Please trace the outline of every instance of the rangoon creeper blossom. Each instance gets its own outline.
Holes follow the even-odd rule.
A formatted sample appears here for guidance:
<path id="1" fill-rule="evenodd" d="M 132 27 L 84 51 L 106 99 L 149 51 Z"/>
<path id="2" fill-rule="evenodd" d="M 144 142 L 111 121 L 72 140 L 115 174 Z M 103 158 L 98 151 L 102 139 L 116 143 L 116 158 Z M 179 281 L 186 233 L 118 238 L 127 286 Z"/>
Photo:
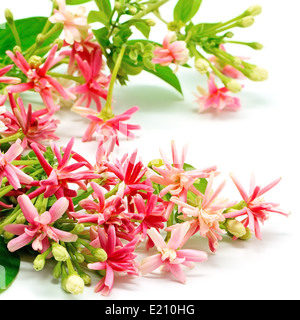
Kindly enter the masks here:
<path id="1" fill-rule="evenodd" d="M 66 242 L 73 242 L 77 240 L 77 235 L 62 231 L 52 226 L 54 222 L 60 218 L 67 210 L 69 203 L 66 198 L 61 198 L 52 206 L 50 210 L 45 212 L 40 215 L 28 196 L 24 195 L 18 197 L 18 202 L 27 221 L 28 221 L 29 225 L 24 225 L 12 224 L 5 227 L 6 231 L 19 236 L 10 241 L 8 244 L 8 249 L 13 252 L 27 245 L 32 241 L 32 248 L 36 251 L 45 252 L 50 246 L 49 238 L 57 243 L 60 240 Z"/>
<path id="2" fill-rule="evenodd" d="M 176 66 L 175 73 L 178 69 L 178 65 L 182 65 L 186 64 L 189 58 L 189 50 L 187 49 L 186 42 L 182 41 L 177 41 L 176 33 L 170 31 L 164 39 L 162 47 L 157 47 L 154 52 L 154 57 L 152 61 L 154 64 L 158 64 L 164 66 L 170 66 L 173 62 Z"/>
<path id="3" fill-rule="evenodd" d="M 245 203 L 245 207 L 241 210 L 233 210 L 231 212 L 224 214 L 224 218 L 233 218 L 247 216 L 242 222 L 245 227 L 249 227 L 252 232 L 255 232 L 256 238 L 260 240 L 262 239 L 260 227 L 259 222 L 263 223 L 268 220 L 271 213 L 277 213 L 281 214 L 285 216 L 289 216 L 291 214 L 279 208 L 279 204 L 274 203 L 270 202 L 267 202 L 261 197 L 266 193 L 277 185 L 281 180 L 281 178 L 277 179 L 264 187 L 258 186 L 255 185 L 255 179 L 253 175 L 251 179 L 250 189 L 248 194 L 237 179 L 234 174 L 230 174 L 231 178 L 238 189 Z"/>
<path id="4" fill-rule="evenodd" d="M 24 173 L 21 169 L 16 166 L 12 164 L 12 161 L 19 157 L 22 153 L 24 149 L 21 140 L 17 140 L 14 144 L 12 144 L 8 151 L 4 154 L 0 151 L 0 185 L 1 185 L 3 178 L 6 177 L 10 185 L 16 190 L 21 188 L 21 184 L 29 185 L 33 182 L 33 178 Z"/>
<path id="5" fill-rule="evenodd" d="M 80 42 L 88 36 L 88 31 L 91 27 L 87 24 L 86 7 L 81 6 L 73 13 L 67 10 L 66 1 L 64 0 L 56 0 L 60 10 L 54 9 L 54 15 L 49 18 L 49 21 L 53 23 L 64 23 L 64 30 L 65 40 L 68 44 L 72 45 L 76 42 Z"/>
<path id="6" fill-rule="evenodd" d="M 98 233 L 91 243 L 94 247 L 99 248 L 99 247 L 105 250 L 107 254 L 107 260 L 104 262 L 89 263 L 88 268 L 92 270 L 105 270 L 106 273 L 102 280 L 97 284 L 95 288 L 95 292 L 101 292 L 105 296 L 109 295 L 114 285 L 115 273 L 126 273 L 130 275 L 138 275 L 138 271 L 137 264 L 135 261 L 136 256 L 134 253 L 135 247 L 138 241 L 138 237 L 124 246 L 117 245 L 117 239 L 115 229 L 113 225 L 108 228 L 107 234 L 104 229 L 98 228 Z"/>
<path id="7" fill-rule="evenodd" d="M 155 244 L 159 253 L 156 255 L 145 258 L 142 262 L 140 266 L 141 275 L 145 275 L 154 271 L 163 265 L 163 272 L 171 272 L 176 279 L 182 283 L 186 283 L 186 278 L 184 273 L 180 265 L 184 265 L 192 269 L 194 265 L 193 262 L 203 262 L 207 260 L 207 255 L 205 252 L 193 250 L 185 249 L 181 249 L 183 241 L 190 227 L 189 223 L 184 223 L 177 226 L 172 232 L 171 238 L 167 244 L 166 243 L 159 232 L 154 228 L 147 231 L 149 236 Z"/>
<path id="8" fill-rule="evenodd" d="M 34 65 L 30 65 L 21 53 L 17 51 L 16 55 L 10 51 L 6 51 L 7 55 L 11 58 L 16 65 L 26 76 L 28 80 L 26 83 L 19 84 L 12 86 L 7 86 L 7 91 L 10 93 L 19 93 L 24 92 L 29 90 L 33 90 L 39 93 L 50 113 L 51 112 L 55 112 L 60 107 L 55 105 L 52 96 L 52 91 L 57 91 L 64 99 L 68 100 L 74 96 L 69 93 L 67 93 L 65 89 L 61 86 L 57 80 L 47 74 L 48 71 L 60 61 L 63 57 L 54 58 L 58 48 L 58 45 L 54 45 L 49 54 L 44 64 L 42 66 L 41 59 L 37 58 L 38 62 Z"/>
<path id="9" fill-rule="evenodd" d="M 208 93 L 202 87 L 198 86 L 198 90 L 201 96 L 197 96 L 197 101 L 199 104 L 199 112 L 205 111 L 211 108 L 216 110 L 221 111 L 227 108 L 234 111 L 239 110 L 241 106 L 239 99 L 235 97 L 228 95 L 229 89 L 226 87 L 218 88 L 215 82 L 213 74 L 211 74 L 208 81 Z"/>
<path id="10" fill-rule="evenodd" d="M 223 240 L 221 235 L 225 232 L 220 229 L 219 223 L 225 221 L 225 216 L 223 215 L 223 211 L 232 205 L 225 200 L 217 198 L 224 188 L 226 181 L 225 181 L 214 191 L 212 191 L 212 187 L 215 175 L 214 173 L 211 173 L 204 195 L 198 190 L 194 192 L 198 196 L 195 201 L 195 206 L 190 205 L 182 201 L 178 197 L 173 197 L 169 200 L 182 208 L 183 215 L 178 218 L 181 220 L 188 221 L 190 228 L 186 234 L 184 240 L 185 242 L 196 233 L 199 231 L 201 236 L 208 239 L 210 249 L 212 252 L 216 252 L 218 245 L 218 240 Z"/>

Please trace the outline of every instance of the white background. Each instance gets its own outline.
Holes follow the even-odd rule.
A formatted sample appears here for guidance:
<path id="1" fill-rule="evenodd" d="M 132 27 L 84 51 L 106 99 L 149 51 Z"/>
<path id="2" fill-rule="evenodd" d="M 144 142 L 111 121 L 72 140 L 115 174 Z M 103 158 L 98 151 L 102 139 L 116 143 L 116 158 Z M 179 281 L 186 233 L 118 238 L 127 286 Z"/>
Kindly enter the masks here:
<path id="1" fill-rule="evenodd" d="M 195 22 L 216 22 L 229 19 L 241 13 L 256 2 L 263 6 L 263 14 L 256 18 L 256 23 L 249 29 L 235 29 L 235 40 L 261 42 L 266 46 L 262 52 L 236 46 L 227 47 L 237 55 L 251 57 L 251 61 L 269 70 L 270 78 L 267 82 L 257 83 L 246 81 L 244 90 L 239 95 L 243 108 L 237 113 L 227 112 L 217 115 L 211 113 L 198 114 L 194 94 L 197 85 L 205 86 L 205 80 L 194 70 L 181 70 L 178 74 L 182 82 L 184 98 L 162 82 L 145 73 L 133 79 L 127 87 L 116 87 L 114 108 L 117 115 L 136 104 L 141 108 L 131 121 L 142 125 L 142 129 L 135 140 L 122 141 L 118 154 L 138 149 L 145 163 L 159 156 L 159 147 L 170 153 L 170 141 L 175 140 L 180 151 L 184 143 L 189 143 L 188 162 L 199 168 L 216 164 L 223 175 L 216 181 L 229 180 L 223 196 L 239 201 L 239 195 L 227 175 L 233 171 L 247 187 L 251 172 L 255 173 L 259 184 L 264 185 L 282 176 L 282 182 L 266 196 L 267 200 L 281 203 L 281 207 L 293 213 L 289 218 L 274 214 L 262 229 L 264 238 L 261 242 L 254 238 L 247 242 L 233 242 L 225 237 L 216 254 L 209 253 L 208 261 L 187 272 L 187 285 L 180 285 L 170 276 L 162 275 L 158 272 L 143 278 L 118 276 L 112 294 L 107 298 L 93 292 L 93 287 L 99 279 L 93 278 L 92 286 L 87 288 L 83 295 L 75 297 L 62 292 L 59 283 L 52 278 L 50 265 L 38 273 L 34 271 L 30 260 L 22 260 L 20 273 L 11 287 L 1 295 L 0 299 L 114 299 L 123 300 L 150 299 L 194 299 L 198 300 L 225 299 L 300 299 L 299 274 L 300 266 L 298 229 L 300 224 L 299 205 L 299 106 L 299 36 L 298 32 L 299 10 L 297 1 L 259 0 L 255 1 L 243 0 L 205 0 Z M 92 160 L 95 152 L 96 142 L 82 144 L 79 140 L 88 124 L 78 116 L 62 110 L 58 115 L 62 122 L 58 132 L 61 138 L 60 145 L 65 145 L 72 135 L 76 137 L 75 149 Z M 43 0 L 11 0 L 1 1 L 0 12 L 9 6 L 17 19 L 37 15 L 49 15 L 50 2 Z M 188 243 L 189 248 L 209 251 L 206 241 L 197 237 Z M 151 37 L 161 41 L 166 31 L 160 23 Z M 174 6 L 175 0 L 162 10 L 171 18 L 170 8 Z M 141 257 L 145 255 L 144 250 L 139 250 Z"/>

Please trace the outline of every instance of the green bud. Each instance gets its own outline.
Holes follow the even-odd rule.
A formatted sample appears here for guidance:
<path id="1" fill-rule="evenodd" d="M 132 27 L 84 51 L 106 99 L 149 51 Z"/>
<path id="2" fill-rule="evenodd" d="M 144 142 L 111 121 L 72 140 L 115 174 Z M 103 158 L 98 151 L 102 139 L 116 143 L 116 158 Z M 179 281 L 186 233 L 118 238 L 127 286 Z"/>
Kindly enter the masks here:
<path id="1" fill-rule="evenodd" d="M 36 43 L 39 45 L 41 45 L 45 42 L 46 38 L 43 34 L 38 34 L 36 38 Z"/>
<path id="2" fill-rule="evenodd" d="M 238 239 L 242 240 L 250 240 L 252 236 L 252 232 L 251 231 L 247 226 L 246 230 L 246 234 Z"/>
<path id="3" fill-rule="evenodd" d="M 130 15 L 131 13 L 133 15 L 137 13 L 137 11 L 138 11 L 136 7 L 132 6 L 129 8 Z"/>
<path id="4" fill-rule="evenodd" d="M 237 93 L 241 91 L 242 89 L 242 88 L 241 84 L 237 81 L 233 79 L 232 79 L 230 80 L 226 83 L 226 85 L 227 89 L 231 91 L 233 93 Z"/>
<path id="5" fill-rule="evenodd" d="M 249 16 L 245 17 L 237 22 L 237 25 L 242 28 L 246 28 L 252 26 L 254 24 L 255 20 L 252 16 Z"/>
<path id="6" fill-rule="evenodd" d="M 14 22 L 14 18 L 13 14 L 10 9 L 5 9 L 5 17 L 8 24 L 13 24 Z"/>
<path id="7" fill-rule="evenodd" d="M 156 21 L 152 19 L 147 19 L 146 22 L 148 26 L 152 27 L 156 26 Z"/>
<path id="8" fill-rule="evenodd" d="M 209 69 L 209 65 L 208 61 L 207 61 L 204 59 L 200 58 L 195 61 L 195 66 L 196 70 L 202 74 L 206 74 L 207 73 Z"/>
<path id="9" fill-rule="evenodd" d="M 254 16 L 252 17 L 260 15 L 262 12 L 262 7 L 259 5 L 254 5 L 249 8 L 248 9 L 245 13 L 245 14 L 249 16 Z"/>
<path id="10" fill-rule="evenodd" d="M 43 270 L 44 267 L 46 262 L 45 257 L 41 254 L 39 255 L 35 258 L 35 259 L 33 263 L 33 266 L 36 271 L 40 271 Z"/>
<path id="11" fill-rule="evenodd" d="M 24 213 L 22 213 L 18 215 L 15 221 L 16 224 L 25 224 L 26 220 L 26 219 L 23 214 Z"/>
<path id="12" fill-rule="evenodd" d="M 246 235 L 246 229 L 244 225 L 239 221 L 235 219 L 231 219 L 233 220 L 228 220 L 225 225 L 229 233 L 233 235 L 238 238 L 242 237 Z"/>
<path id="13" fill-rule="evenodd" d="M 155 159 L 151 161 L 150 161 L 148 165 L 148 167 L 152 168 L 152 166 L 159 167 L 160 167 L 164 165 L 164 161 L 161 159 Z"/>
<path id="14" fill-rule="evenodd" d="M 73 230 L 72 231 L 73 234 L 81 234 L 85 229 L 85 228 L 84 224 L 76 224 Z"/>
<path id="15" fill-rule="evenodd" d="M 60 38 L 56 39 L 53 43 L 54 45 L 58 45 L 58 50 L 59 50 L 63 47 L 64 41 L 61 39 Z"/>
<path id="16" fill-rule="evenodd" d="M 233 38 L 234 37 L 234 33 L 230 31 L 226 33 L 225 36 L 227 38 Z"/>
<path id="17" fill-rule="evenodd" d="M 256 50 L 262 50 L 264 48 L 263 44 L 256 42 L 252 42 L 254 43 L 249 43 L 248 46 Z"/>
<path id="18" fill-rule="evenodd" d="M 122 6 L 120 2 L 116 1 L 114 6 L 115 10 L 119 11 L 120 10 L 122 9 Z"/>
<path id="19" fill-rule="evenodd" d="M 104 249 L 99 248 L 94 249 L 92 252 L 91 252 L 93 256 L 99 260 L 101 262 L 103 262 L 107 260 L 107 254 Z"/>
<path id="20" fill-rule="evenodd" d="M 75 274 L 72 274 L 68 276 L 65 283 L 65 289 L 69 292 L 75 295 L 78 295 L 83 293 L 85 285 L 83 280 L 79 275 Z"/>
<path id="21" fill-rule="evenodd" d="M 13 49 L 13 53 L 16 54 L 17 52 L 22 53 L 22 51 L 21 47 L 17 46 L 16 45 Z"/>
<path id="22" fill-rule="evenodd" d="M 69 255 L 65 247 L 62 246 L 57 243 L 54 242 L 52 245 L 52 252 L 54 257 L 56 261 L 66 261 L 69 257 Z"/>
<path id="23" fill-rule="evenodd" d="M 265 69 L 257 67 L 255 67 L 255 68 L 249 71 L 248 78 L 252 80 L 253 81 L 264 81 L 268 79 L 268 71 Z"/>
<path id="24" fill-rule="evenodd" d="M 80 276 L 82 279 L 85 285 L 87 285 L 91 284 L 91 278 L 88 274 L 84 273 L 80 274 Z"/>
<path id="25" fill-rule="evenodd" d="M 12 240 L 10 239 L 14 238 L 15 235 L 6 231 L 3 233 L 3 237 L 7 240 Z"/>
<path id="26" fill-rule="evenodd" d="M 28 62 L 31 68 L 33 69 L 37 69 L 41 66 L 43 62 L 41 57 L 37 56 L 33 55 L 35 56 L 31 56 Z"/>
<path id="27" fill-rule="evenodd" d="M 59 279 L 61 276 L 61 267 L 62 263 L 63 262 L 59 261 L 54 268 L 52 273 L 54 278 L 57 279 Z"/>

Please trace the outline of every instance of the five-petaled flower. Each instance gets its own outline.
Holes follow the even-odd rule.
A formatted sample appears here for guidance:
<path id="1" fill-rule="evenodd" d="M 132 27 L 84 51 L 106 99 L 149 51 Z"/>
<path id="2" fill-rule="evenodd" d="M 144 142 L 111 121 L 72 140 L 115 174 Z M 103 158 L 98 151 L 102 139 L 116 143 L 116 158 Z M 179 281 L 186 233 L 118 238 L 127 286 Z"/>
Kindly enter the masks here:
<path id="1" fill-rule="evenodd" d="M 230 174 L 231 178 L 236 186 L 243 199 L 245 203 L 245 207 L 240 210 L 233 210 L 230 212 L 223 215 L 227 218 L 232 218 L 246 216 L 246 217 L 242 222 L 244 226 L 249 228 L 252 232 L 255 232 L 256 238 L 260 240 L 262 239 L 260 227 L 259 222 L 263 223 L 269 219 L 269 213 L 278 213 L 288 217 L 290 213 L 283 210 L 279 208 L 279 204 L 274 203 L 270 202 L 266 202 L 262 197 L 264 194 L 276 186 L 281 180 L 281 178 L 277 179 L 264 187 L 256 186 L 254 176 L 252 176 L 251 181 L 250 189 L 248 194 L 237 179 L 234 174 Z"/>
<path id="2" fill-rule="evenodd" d="M 22 195 L 18 197 L 18 202 L 20 206 L 28 225 L 12 224 L 5 226 L 6 231 L 19 236 L 9 241 L 8 245 L 8 249 L 12 252 L 16 251 L 32 242 L 32 248 L 36 251 L 45 252 L 50 246 L 50 239 L 58 243 L 59 241 L 70 242 L 75 242 L 77 239 L 77 235 L 72 234 L 53 227 L 54 222 L 61 218 L 68 208 L 69 202 L 65 197 L 60 199 L 49 209 L 51 210 L 45 212 L 40 215 L 36 208 L 27 195 Z"/>
<path id="3" fill-rule="evenodd" d="M 171 237 L 168 243 L 165 242 L 161 235 L 154 227 L 147 231 L 149 236 L 155 244 L 158 250 L 158 254 L 145 258 L 142 262 L 140 266 L 140 270 L 143 276 L 154 271 L 163 265 L 163 271 L 172 273 L 176 279 L 182 283 L 186 283 L 186 278 L 184 273 L 180 265 L 181 264 L 190 268 L 194 266 L 193 262 L 203 262 L 207 260 L 207 255 L 205 252 L 187 249 L 181 249 L 183 240 L 190 227 L 188 223 L 184 223 L 178 225 L 173 229 Z"/>

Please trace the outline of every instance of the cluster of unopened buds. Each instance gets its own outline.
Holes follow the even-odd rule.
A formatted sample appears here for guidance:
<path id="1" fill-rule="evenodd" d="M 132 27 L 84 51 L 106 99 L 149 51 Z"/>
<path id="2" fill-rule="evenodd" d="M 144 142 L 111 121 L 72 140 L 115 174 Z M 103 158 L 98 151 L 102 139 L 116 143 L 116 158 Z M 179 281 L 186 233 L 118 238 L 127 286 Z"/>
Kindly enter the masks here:
<path id="1" fill-rule="evenodd" d="M 185 283 L 184 267 L 192 268 L 195 262 L 204 262 L 209 257 L 206 252 L 188 249 L 189 239 L 197 236 L 206 240 L 210 251 L 216 253 L 219 241 L 226 235 L 235 240 L 248 240 L 254 232 L 257 239 L 261 239 L 260 225 L 266 221 L 271 213 L 290 215 L 273 202 L 267 202 L 261 197 L 279 183 L 280 178 L 264 187 L 257 186 L 252 177 L 250 191 L 246 192 L 233 173 L 231 178 L 241 195 L 241 201 L 227 201 L 220 197 L 226 181 L 215 187 L 215 181 L 220 175 L 216 166 L 199 169 L 186 163 L 187 146 L 179 156 L 174 141 L 171 144 L 172 161 L 160 149 L 160 158 L 152 161 L 147 165 L 138 159 L 138 150 L 117 159 L 113 154 L 120 144 L 120 132 L 127 138 L 134 138 L 134 131 L 140 129 L 139 125 L 126 123 L 139 108 L 133 107 L 119 115 L 114 114 L 112 106 L 114 85 L 118 81 L 125 85 L 129 77 L 147 71 L 166 81 L 176 89 L 181 90 L 176 73 L 179 66 L 187 67 L 191 57 L 195 58 L 195 67 L 200 73 L 208 76 L 209 93 L 200 87 L 198 100 L 201 111 L 209 109 L 240 109 L 240 99 L 227 95 L 229 91 L 236 93 L 243 89 L 236 79 L 248 78 L 256 82 L 267 79 L 267 71 L 229 54 L 225 49 L 225 43 L 235 43 L 261 49 L 261 44 L 232 41 L 232 28 L 250 26 L 261 11 L 260 6 L 253 6 L 239 16 L 225 23 L 207 24 L 195 24 L 190 22 L 199 9 L 202 1 L 196 1 L 192 8 L 186 7 L 187 2 L 179 0 L 174 10 L 174 22 L 165 22 L 158 9 L 168 0 L 150 1 L 143 4 L 138 1 L 116 1 L 113 7 L 110 0 L 96 1 L 99 11 L 91 11 L 87 16 L 84 6 L 70 11 L 64 0 L 55 0 L 50 18 L 44 21 L 34 38 L 23 42 L 22 31 L 28 20 L 15 21 L 10 10 L 6 10 L 7 28 L 0 31 L 13 36 L 15 43 L 0 60 L 0 233 L 11 253 L 30 247 L 35 256 L 34 270 L 41 271 L 49 260 L 57 261 L 52 275 L 61 281 L 62 288 L 68 293 L 79 294 L 91 283 L 91 276 L 86 273 L 86 268 L 97 272 L 101 279 L 94 290 L 108 296 L 112 289 L 116 272 L 136 276 L 148 274 L 160 268 L 166 272 L 171 272 L 179 282 Z M 53 142 L 59 138 L 55 133 L 60 121 L 54 118 L 62 106 L 67 106 L 91 122 L 81 140 L 87 142 L 97 137 L 99 144 L 92 163 L 73 149 L 74 138 L 63 148 Z M 148 39 L 151 28 L 156 24 L 150 19 L 142 19 L 151 12 L 168 26 L 168 33 L 161 45 L 155 45 Z M 22 96 L 25 91 L 40 95 L 42 107 L 27 106 Z M 143 33 L 147 40 L 131 40 L 133 26 Z M 149 253 L 149 257 L 141 261 L 135 251 L 143 245 Z M 101 22 L 105 27 L 91 31 L 92 22 Z M 225 86 L 218 89 L 216 76 Z M 128 21 L 120 23 L 122 17 L 129 17 Z M 152 248 L 156 248 L 156 255 L 150 255 Z M 65 66 L 65 73 L 59 70 Z"/>

